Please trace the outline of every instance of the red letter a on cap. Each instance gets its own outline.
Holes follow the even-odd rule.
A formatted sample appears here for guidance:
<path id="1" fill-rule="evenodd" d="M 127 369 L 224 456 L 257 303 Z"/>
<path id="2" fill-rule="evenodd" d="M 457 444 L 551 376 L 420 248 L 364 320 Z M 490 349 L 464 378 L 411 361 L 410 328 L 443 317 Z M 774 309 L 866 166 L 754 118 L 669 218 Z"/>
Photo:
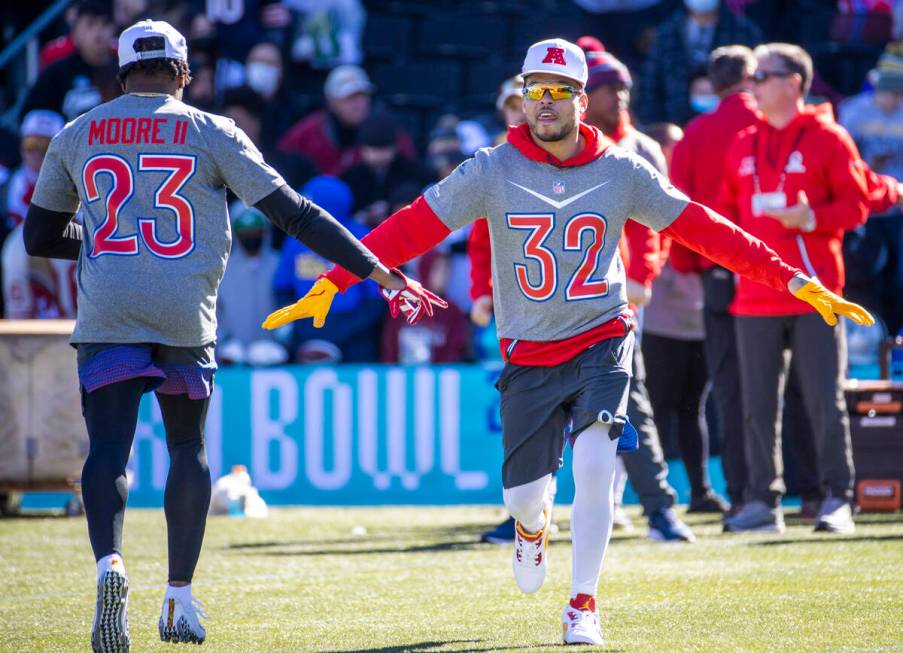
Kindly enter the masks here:
<path id="1" fill-rule="evenodd" d="M 552 47 L 547 47 L 547 54 L 541 63 L 551 63 L 566 66 L 566 63 L 564 57 L 564 51 L 562 48 Z"/>

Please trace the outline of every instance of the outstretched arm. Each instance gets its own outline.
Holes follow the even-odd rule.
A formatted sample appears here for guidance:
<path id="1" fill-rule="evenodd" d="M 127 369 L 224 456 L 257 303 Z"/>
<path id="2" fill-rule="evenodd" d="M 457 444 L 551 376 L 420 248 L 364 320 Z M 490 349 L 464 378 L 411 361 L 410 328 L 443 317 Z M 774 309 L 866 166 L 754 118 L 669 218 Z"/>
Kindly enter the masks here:
<path id="1" fill-rule="evenodd" d="M 441 182 L 432 186 L 412 203 L 395 213 L 365 237 L 362 242 L 387 266 L 405 282 L 404 288 L 394 294 L 382 293 L 389 302 L 392 315 L 402 312 L 412 324 L 424 314 L 432 315 L 433 305 L 445 308 L 445 302 L 400 273 L 394 268 L 431 249 L 442 241 L 451 231 L 464 226 L 485 213 L 482 200 L 485 192 L 485 176 L 480 158 L 488 155 L 478 153 L 475 157 L 465 161 Z M 360 271 L 337 266 L 321 278 L 308 294 L 293 306 L 282 309 L 271 315 L 263 325 L 269 329 L 295 319 L 314 316 L 314 326 L 322 326 L 333 295 L 346 289 L 361 280 Z M 316 314 L 309 310 L 316 303 Z M 320 293 L 325 294 L 325 299 L 320 299 Z"/>
<path id="2" fill-rule="evenodd" d="M 353 271 L 360 278 L 370 278 L 383 287 L 398 291 L 404 286 L 378 259 L 342 225 L 325 210 L 301 196 L 287 185 L 284 185 L 255 204 L 273 223 L 321 256 Z"/>
<path id="3" fill-rule="evenodd" d="M 426 251 L 442 240 L 450 232 L 435 216 L 422 197 L 392 216 L 363 239 L 361 247 L 370 246 L 383 262 L 377 264 L 369 276 L 383 287 L 382 295 L 389 304 L 392 318 L 402 312 L 409 323 L 414 323 L 424 316 L 433 314 L 433 306 L 447 307 L 446 302 L 421 286 L 418 282 L 407 278 L 395 267 Z M 365 270 L 360 269 L 353 272 L 337 265 L 318 280 L 307 294 L 293 305 L 282 308 L 271 314 L 263 324 L 264 328 L 273 329 L 295 320 L 312 317 L 314 326 L 319 328 L 323 326 L 334 296 L 362 280 Z M 421 202 L 435 222 L 442 226 L 443 233 L 438 237 L 438 229 L 434 223 L 431 229 L 417 222 L 417 211 L 411 208 Z M 383 275 L 388 275 L 388 283 L 382 283 Z M 386 265 L 392 266 L 391 271 Z"/>
<path id="4" fill-rule="evenodd" d="M 710 209 L 691 201 L 672 223 L 661 232 L 720 265 L 751 280 L 768 286 L 778 291 L 788 290 L 798 298 L 814 307 L 829 325 L 837 324 L 837 315 L 845 315 L 857 323 L 869 325 L 874 323 L 872 316 L 860 306 L 847 301 L 824 288 L 818 280 L 806 277 L 799 269 L 789 266 L 768 246 Z"/>
<path id="5" fill-rule="evenodd" d="M 390 267 L 397 267 L 433 248 L 449 235 L 450 229 L 438 218 L 423 196 L 419 196 L 414 202 L 398 211 L 364 237 L 362 241 L 383 263 Z M 332 282 L 342 292 L 362 279 L 352 270 L 337 266 L 326 274 L 326 278 Z"/>

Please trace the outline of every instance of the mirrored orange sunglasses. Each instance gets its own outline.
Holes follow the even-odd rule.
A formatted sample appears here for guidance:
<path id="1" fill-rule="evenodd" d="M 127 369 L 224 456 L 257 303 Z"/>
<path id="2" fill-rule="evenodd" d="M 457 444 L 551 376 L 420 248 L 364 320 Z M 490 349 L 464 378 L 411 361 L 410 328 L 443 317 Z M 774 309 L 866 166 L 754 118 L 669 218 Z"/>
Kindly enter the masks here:
<path id="1" fill-rule="evenodd" d="M 547 91 L 553 101 L 572 99 L 578 95 L 580 91 L 576 87 L 568 85 L 541 83 L 537 82 L 525 86 L 523 90 L 524 97 L 529 100 L 538 101 L 542 99 Z"/>

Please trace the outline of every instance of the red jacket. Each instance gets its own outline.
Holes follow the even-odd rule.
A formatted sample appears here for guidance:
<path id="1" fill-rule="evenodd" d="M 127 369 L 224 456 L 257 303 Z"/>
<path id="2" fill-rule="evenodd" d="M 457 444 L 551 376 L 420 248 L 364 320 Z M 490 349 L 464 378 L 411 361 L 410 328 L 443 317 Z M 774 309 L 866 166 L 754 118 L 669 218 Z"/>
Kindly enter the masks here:
<path id="1" fill-rule="evenodd" d="M 669 172 L 672 183 L 695 201 L 710 207 L 715 207 L 724 174 L 724 163 L 728 148 L 737 134 L 754 123 L 757 119 L 755 99 L 747 92 L 742 91 L 724 98 L 714 112 L 700 115 L 689 122 L 685 129 L 683 139 L 675 145 Z M 674 269 L 682 273 L 697 272 L 712 267 L 712 262 L 677 244 L 671 251 L 671 262 Z"/>
<path id="2" fill-rule="evenodd" d="M 337 141 L 328 111 L 324 109 L 313 113 L 297 122 L 280 138 L 277 144 L 278 149 L 290 154 L 301 154 L 312 161 L 320 174 L 338 175 L 361 160 L 360 147 L 355 145 L 343 149 Z M 410 136 L 400 128 L 397 133 L 396 145 L 400 154 L 409 159 L 415 158 L 415 149 Z"/>
<path id="3" fill-rule="evenodd" d="M 715 260 L 720 264 L 740 274 L 749 276 L 776 289 L 786 289 L 786 283 L 800 271 L 783 263 L 772 250 L 708 209 L 691 201 L 681 214 L 661 233 Z M 363 242 L 387 267 L 396 267 L 430 249 L 443 240 L 450 232 L 421 195 L 411 204 L 398 211 L 364 237 Z M 597 342 L 625 333 L 628 327 L 625 320 L 617 318 L 566 340 L 547 342 L 520 341 L 510 362 L 521 365 L 554 366 L 572 358 Z M 526 124 L 509 130 L 508 142 L 528 159 L 561 167 L 588 163 L 603 155 L 609 141 L 594 128 L 581 124 L 580 129 L 585 141 L 585 148 L 571 159 L 561 162 L 534 143 Z M 335 267 L 325 275 L 341 292 L 361 280 L 341 267 Z M 506 344 L 502 340 L 503 357 Z"/>
<path id="4" fill-rule="evenodd" d="M 869 195 L 869 209 L 872 214 L 879 214 L 889 211 L 893 206 L 899 202 L 900 183 L 894 177 L 877 173 L 868 166 L 866 172 L 866 177 Z"/>
<path id="5" fill-rule="evenodd" d="M 835 121 L 829 104 L 807 107 L 783 129 L 776 129 L 762 119 L 740 133 L 730 145 L 725 164 L 725 176 L 716 208 L 744 229 L 769 245 L 787 262 L 818 278 L 829 289 L 840 294 L 844 285 L 844 271 L 841 247 L 844 232 L 863 223 L 868 216 L 869 200 L 866 169 L 851 138 Z M 762 193 L 777 192 L 783 170 L 785 174 L 783 189 L 789 206 L 797 204 L 798 191 L 805 191 L 816 218 L 816 229 L 810 233 L 785 228 L 780 221 L 764 215 L 756 218 L 751 210 L 756 171 Z M 747 279 L 740 279 L 731 312 L 741 316 L 805 314 L 815 310 L 791 296 Z"/>

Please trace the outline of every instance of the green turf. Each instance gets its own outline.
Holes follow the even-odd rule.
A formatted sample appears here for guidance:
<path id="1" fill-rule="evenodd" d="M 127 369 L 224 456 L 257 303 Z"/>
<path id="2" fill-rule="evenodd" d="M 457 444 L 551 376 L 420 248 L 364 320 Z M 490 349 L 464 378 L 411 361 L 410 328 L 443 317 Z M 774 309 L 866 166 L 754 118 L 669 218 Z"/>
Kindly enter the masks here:
<path id="1" fill-rule="evenodd" d="M 276 509 L 267 521 L 211 518 L 194 588 L 212 616 L 205 651 L 267 651 L 559 651 L 560 615 L 568 590 L 571 563 L 566 507 L 556 511 L 562 530 L 551 545 L 551 573 L 543 590 L 532 596 L 520 596 L 510 573 L 510 548 L 474 543 L 480 532 L 502 516 L 496 508 Z M 903 515 L 861 516 L 855 536 L 812 534 L 811 527 L 789 519 L 786 534 L 726 536 L 715 519 L 691 519 L 700 540 L 694 545 L 656 544 L 635 535 L 617 535 L 607 555 L 599 594 L 608 651 L 790 651 L 903 651 Z M 86 651 L 94 603 L 93 569 L 83 519 L 28 517 L 0 520 L 0 651 Z M 126 518 L 126 561 L 131 583 L 130 619 L 134 651 L 178 651 L 157 641 L 156 624 L 166 571 L 162 512 L 133 510 Z M 352 534 L 361 525 L 368 534 Z"/>

